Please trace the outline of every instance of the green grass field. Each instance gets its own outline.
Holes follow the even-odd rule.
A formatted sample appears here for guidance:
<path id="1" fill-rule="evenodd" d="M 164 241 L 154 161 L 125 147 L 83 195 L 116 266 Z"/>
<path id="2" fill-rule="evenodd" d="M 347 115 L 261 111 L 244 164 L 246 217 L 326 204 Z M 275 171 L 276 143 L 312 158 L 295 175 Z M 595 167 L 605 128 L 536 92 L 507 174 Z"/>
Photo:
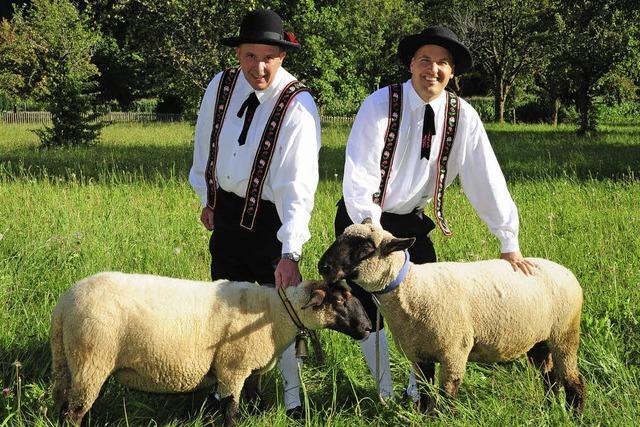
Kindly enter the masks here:
<path id="1" fill-rule="evenodd" d="M 392 370 L 398 401 L 386 408 L 377 402 L 375 386 L 356 343 L 334 332 L 321 333 L 328 361 L 321 367 L 312 359 L 304 366 L 303 379 L 310 408 L 308 425 L 356 426 L 435 425 L 447 426 L 576 425 L 624 426 L 640 424 L 640 195 L 640 127 L 607 127 L 597 138 L 582 140 L 569 127 L 488 125 L 488 130 L 521 216 L 521 248 L 524 255 L 550 258 L 574 270 L 585 291 L 579 364 L 589 386 L 584 416 L 575 418 L 559 403 L 546 407 L 539 375 L 522 359 L 509 364 L 489 365 L 470 364 L 456 403 L 431 418 L 416 412 L 401 400 L 409 365 L 393 347 Z M 192 127 L 186 124 L 122 125 L 104 128 L 101 145 L 88 149 L 41 151 L 29 126 L 0 126 L 0 389 L 0 426 L 54 426 L 53 404 L 49 395 L 50 359 L 48 339 L 49 317 L 59 295 L 75 281 L 101 270 L 119 270 L 207 280 L 209 272 L 208 234 L 198 222 L 199 205 L 186 179 L 191 162 Z M 202 407 L 205 394 L 153 395 L 128 390 L 109 380 L 87 420 L 91 426 L 200 426 L 211 422 Z M 321 176 L 312 223 L 312 240 L 306 244 L 302 267 L 305 278 L 317 278 L 316 261 L 333 239 L 334 204 L 340 195 L 344 146 L 349 127 L 325 127 L 321 160 Z M 434 236 L 440 260 L 473 260 L 498 257 L 499 245 L 475 214 L 456 184 L 447 191 L 445 210 L 454 237 Z M 280 376 L 272 370 L 266 383 L 267 411 L 260 416 L 251 415 L 241 406 L 240 426 L 282 426 L 290 424 L 279 401 L 281 392 Z"/>

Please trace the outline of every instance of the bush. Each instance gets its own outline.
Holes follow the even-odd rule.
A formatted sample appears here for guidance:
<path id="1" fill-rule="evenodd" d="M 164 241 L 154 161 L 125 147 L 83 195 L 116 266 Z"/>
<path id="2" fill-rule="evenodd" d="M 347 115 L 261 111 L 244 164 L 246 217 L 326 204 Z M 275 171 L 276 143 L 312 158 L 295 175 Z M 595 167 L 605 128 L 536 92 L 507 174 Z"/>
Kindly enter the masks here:
<path id="1" fill-rule="evenodd" d="M 620 125 L 629 124 L 636 124 L 640 123 L 640 102 L 636 101 L 624 101 L 617 104 L 609 105 L 602 103 L 596 104 L 597 117 L 601 123 L 606 124 Z"/>
<path id="2" fill-rule="evenodd" d="M 493 121 L 494 115 L 494 97 L 486 97 L 472 96 L 474 97 L 464 98 L 467 102 L 469 102 L 478 113 L 482 121 Z"/>

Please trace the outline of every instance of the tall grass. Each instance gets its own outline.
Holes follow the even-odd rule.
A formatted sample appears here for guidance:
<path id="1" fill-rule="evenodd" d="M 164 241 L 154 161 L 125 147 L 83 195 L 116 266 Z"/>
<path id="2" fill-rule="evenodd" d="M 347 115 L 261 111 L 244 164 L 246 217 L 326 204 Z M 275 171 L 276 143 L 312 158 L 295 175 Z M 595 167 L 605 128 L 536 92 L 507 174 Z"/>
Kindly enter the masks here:
<path id="1" fill-rule="evenodd" d="M 579 140 L 569 127 L 489 126 L 489 133 L 521 215 L 521 248 L 525 255 L 547 257 L 574 270 L 585 290 L 580 366 L 589 386 L 584 416 L 575 419 L 559 404 L 545 407 L 541 381 L 524 360 L 502 365 L 470 364 L 457 401 L 435 417 L 427 418 L 400 400 L 409 363 L 392 347 L 392 370 L 398 401 L 386 407 L 377 402 L 375 386 L 356 344 L 341 334 L 322 332 L 328 362 L 322 367 L 310 359 L 302 373 L 311 407 L 309 424 L 341 426 L 448 425 L 637 425 L 640 421 L 637 397 L 640 393 L 640 238 L 640 182 L 640 127 L 607 128 L 597 139 Z M 102 145 L 89 149 L 41 151 L 28 126 L 4 126 L 0 128 L 0 388 L 6 389 L 0 398 L 0 426 L 53 425 L 52 403 L 48 391 L 50 376 L 50 353 L 48 347 L 49 315 L 60 294 L 78 279 L 101 270 L 140 272 L 207 280 L 209 269 L 208 234 L 198 223 L 199 204 L 186 179 L 191 160 L 192 127 L 184 124 L 120 125 L 104 128 Z M 128 390 L 109 380 L 90 414 L 89 425 L 204 425 L 212 421 L 203 408 L 205 394 L 153 395 Z M 321 178 L 311 225 L 313 238 L 306 245 L 302 268 L 304 277 L 317 278 L 316 261 L 333 238 L 333 217 L 341 189 L 343 153 L 349 127 L 334 126 L 324 129 L 321 157 Z M 454 234 L 452 238 L 434 235 L 440 260 L 472 260 L 496 257 L 500 246 L 477 217 L 457 185 L 448 189 L 445 210 Z M 269 374 L 266 391 L 267 411 L 260 416 L 250 415 L 242 405 L 241 425 L 289 425 L 280 401 L 281 386 L 277 373 Z"/>

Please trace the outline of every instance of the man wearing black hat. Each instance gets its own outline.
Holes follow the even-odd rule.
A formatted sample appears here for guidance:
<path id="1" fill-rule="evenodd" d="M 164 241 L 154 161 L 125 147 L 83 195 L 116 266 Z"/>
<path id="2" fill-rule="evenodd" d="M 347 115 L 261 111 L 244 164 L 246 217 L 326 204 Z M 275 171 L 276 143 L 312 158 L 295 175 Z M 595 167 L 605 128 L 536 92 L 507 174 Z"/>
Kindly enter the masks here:
<path id="1" fill-rule="evenodd" d="M 405 38 L 399 44 L 399 57 L 411 72 L 410 80 L 378 90 L 365 99 L 355 119 L 347 145 L 343 185 L 343 199 L 339 202 L 335 222 L 337 236 L 349 225 L 369 218 L 398 237 L 413 237 L 417 240 L 409 250 L 410 261 L 418 264 L 436 261 L 436 253 L 428 234 L 437 226 L 424 212 L 427 203 L 433 200 L 433 218 L 446 236 L 451 234 L 444 217 L 444 189 L 459 175 L 463 191 L 481 218 L 501 243 L 501 258 L 525 274 L 531 274 L 534 265 L 520 254 L 518 242 L 519 219 L 517 209 L 509 194 L 504 178 L 478 114 L 467 102 L 445 89 L 455 74 L 460 75 L 473 66 L 470 50 L 460 42 L 452 31 L 443 27 L 435 26 Z M 382 328 L 362 342 L 361 347 L 371 371 L 378 383 L 378 391 L 383 399 L 392 397 L 393 392 L 390 373 L 386 334 Z M 376 308 L 370 295 L 353 283 L 353 291 L 360 298 L 372 319 L 376 318 Z M 406 392 L 416 401 L 418 397 L 413 371 Z M 420 366 L 428 380 L 433 378 L 434 363 L 426 363 Z"/>
<path id="2" fill-rule="evenodd" d="M 282 67 L 287 51 L 301 47 L 292 33 L 284 32 L 281 18 L 271 10 L 257 10 L 246 14 L 241 24 L 239 36 L 221 39 L 222 44 L 235 48 L 240 67 L 228 69 L 216 75 L 209 85 L 202 100 L 196 126 L 193 162 L 189 177 L 190 183 L 199 196 L 202 204 L 201 221 L 208 230 L 214 230 L 210 242 L 211 278 L 274 284 L 278 287 L 296 286 L 301 280 L 298 264 L 304 243 L 310 238 L 309 223 L 318 181 L 318 153 L 320 146 L 320 124 L 316 106 L 307 89 Z M 293 345 L 283 353 L 279 363 L 285 390 L 285 406 L 290 414 L 299 416 L 302 412 L 299 391 L 299 366 Z"/>

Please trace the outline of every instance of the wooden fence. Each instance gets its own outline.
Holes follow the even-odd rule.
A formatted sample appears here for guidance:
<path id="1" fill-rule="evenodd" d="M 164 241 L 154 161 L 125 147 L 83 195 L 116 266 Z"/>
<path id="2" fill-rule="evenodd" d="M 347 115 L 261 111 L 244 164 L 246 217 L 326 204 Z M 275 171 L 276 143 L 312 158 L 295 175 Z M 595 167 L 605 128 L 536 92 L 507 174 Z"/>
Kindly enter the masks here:
<path id="1" fill-rule="evenodd" d="M 110 123 L 133 122 L 175 122 L 183 120 L 180 114 L 153 113 L 133 112 L 112 112 L 101 115 L 98 120 Z M 44 111 L 39 111 L 35 112 L 4 112 L 0 113 L 0 123 L 5 124 L 51 124 L 51 113 Z"/>
<path id="2" fill-rule="evenodd" d="M 183 119 L 181 115 L 177 114 L 151 113 L 133 112 L 110 112 L 102 115 L 99 120 L 110 123 L 137 122 L 177 122 Z M 0 112 L 0 123 L 5 124 L 51 124 L 51 113 L 44 111 L 33 111 L 31 112 Z M 352 125 L 354 117 L 344 117 L 320 115 L 321 123 Z"/>

